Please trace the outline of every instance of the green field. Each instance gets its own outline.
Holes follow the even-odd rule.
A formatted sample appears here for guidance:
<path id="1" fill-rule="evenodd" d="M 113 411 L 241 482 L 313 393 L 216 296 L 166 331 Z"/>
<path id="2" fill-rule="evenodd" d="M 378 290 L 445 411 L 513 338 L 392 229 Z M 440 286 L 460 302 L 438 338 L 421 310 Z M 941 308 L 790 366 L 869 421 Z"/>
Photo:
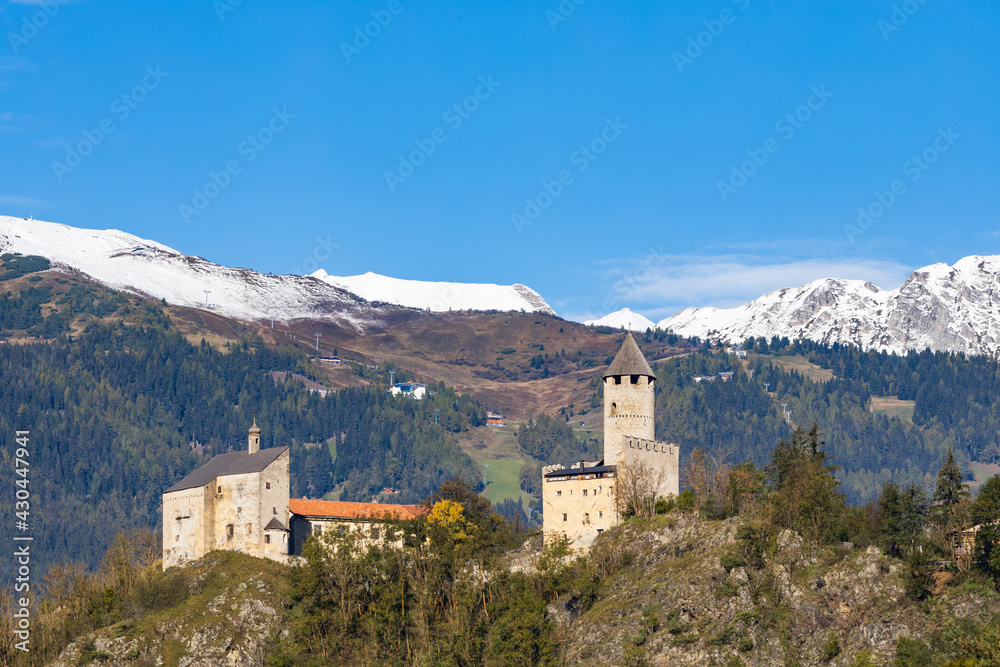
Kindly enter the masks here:
<path id="1" fill-rule="evenodd" d="M 1000 474 L 1000 466 L 993 464 L 989 464 L 972 461 L 970 463 L 972 471 L 975 477 L 974 481 L 969 483 L 970 487 L 973 492 L 977 492 L 980 486 L 988 479 L 994 475 Z"/>
<path id="2" fill-rule="evenodd" d="M 912 422 L 915 401 L 909 400 L 901 400 L 894 396 L 871 396 L 871 412 L 884 414 L 890 417 L 896 416 L 905 421 Z"/>
<path id="3" fill-rule="evenodd" d="M 527 495 L 522 492 L 519 485 L 519 476 L 520 470 L 524 463 L 524 459 L 474 459 L 484 467 L 484 479 L 486 483 L 486 490 L 481 494 L 492 502 L 496 503 L 508 498 L 521 498 L 523 503 L 527 502 Z"/>

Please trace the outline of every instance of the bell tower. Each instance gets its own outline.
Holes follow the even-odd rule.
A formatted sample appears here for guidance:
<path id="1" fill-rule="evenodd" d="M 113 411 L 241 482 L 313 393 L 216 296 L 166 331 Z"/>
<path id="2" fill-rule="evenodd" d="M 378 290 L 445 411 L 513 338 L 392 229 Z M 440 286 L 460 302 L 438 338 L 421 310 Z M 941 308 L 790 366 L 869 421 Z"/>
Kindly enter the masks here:
<path id="1" fill-rule="evenodd" d="M 654 393 L 656 377 L 629 331 L 619 351 L 603 377 L 604 457 L 605 465 L 615 465 L 622 452 L 626 436 L 655 441 Z"/>
<path id="2" fill-rule="evenodd" d="M 260 430 L 256 423 L 254 416 L 253 426 L 249 430 L 248 440 L 249 442 L 249 453 L 254 454 L 260 450 Z"/>

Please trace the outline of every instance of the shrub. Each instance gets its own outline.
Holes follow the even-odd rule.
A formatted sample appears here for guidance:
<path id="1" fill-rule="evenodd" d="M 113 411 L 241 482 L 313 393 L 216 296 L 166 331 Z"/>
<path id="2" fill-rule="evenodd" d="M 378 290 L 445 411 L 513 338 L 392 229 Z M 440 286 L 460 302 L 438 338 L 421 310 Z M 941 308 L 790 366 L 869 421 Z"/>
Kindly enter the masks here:
<path id="1" fill-rule="evenodd" d="M 720 646 L 728 644 L 732 640 L 734 633 L 732 626 L 726 625 L 707 637 L 706 642 L 708 646 Z"/>
<path id="2" fill-rule="evenodd" d="M 892 665 L 895 667 L 928 667 L 934 664 L 934 657 L 930 648 L 922 641 L 918 639 L 912 639 L 901 637 L 896 641 L 896 655 Z"/>
<path id="3" fill-rule="evenodd" d="M 831 631 L 826 642 L 823 647 L 823 658 L 828 662 L 838 656 L 841 652 L 838 638 L 835 632 Z"/>
<path id="4" fill-rule="evenodd" d="M 736 596 L 738 592 L 738 585 L 734 582 L 728 579 L 727 579 L 714 589 L 713 595 L 718 598 L 730 598 Z"/>
<path id="5" fill-rule="evenodd" d="M 689 489 L 685 489 L 677 498 L 676 506 L 679 510 L 686 511 L 696 508 L 697 499 L 693 490 Z"/>
<path id="6" fill-rule="evenodd" d="M 731 572 L 734 568 L 746 566 L 746 560 L 738 553 L 727 552 L 720 557 L 720 565 L 725 569 L 727 573 Z"/>
<path id="7" fill-rule="evenodd" d="M 752 639 L 748 636 L 744 636 L 739 640 L 738 645 L 738 649 L 740 652 L 747 653 L 751 652 L 754 648 L 754 643 Z"/>
<path id="8" fill-rule="evenodd" d="M 665 498 L 661 497 L 656 500 L 655 507 L 655 514 L 665 514 L 675 508 L 676 502 L 675 496 L 672 494 Z"/>
<path id="9" fill-rule="evenodd" d="M 680 609 L 674 609 L 667 612 L 664 627 L 670 635 L 680 635 L 687 632 L 690 628 L 691 624 L 682 622 L 680 619 Z"/>

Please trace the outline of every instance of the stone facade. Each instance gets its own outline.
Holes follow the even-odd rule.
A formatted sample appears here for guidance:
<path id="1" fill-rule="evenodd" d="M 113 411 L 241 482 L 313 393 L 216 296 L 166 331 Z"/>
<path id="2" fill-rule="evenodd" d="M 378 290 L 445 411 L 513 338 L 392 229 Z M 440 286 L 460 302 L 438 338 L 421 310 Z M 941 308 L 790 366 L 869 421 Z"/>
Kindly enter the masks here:
<path id="1" fill-rule="evenodd" d="M 290 461 L 288 447 L 259 450 L 259 429 L 254 425 L 250 431 L 248 451 L 218 455 L 163 493 L 163 569 L 195 560 L 216 549 L 234 551 L 285 562 L 289 552 L 289 467 Z"/>
<path id="2" fill-rule="evenodd" d="M 657 497 L 679 494 L 679 447 L 675 444 L 664 443 L 641 438 L 626 437 L 624 439 L 624 446 L 619 461 L 626 460 L 634 460 L 647 462 L 653 469 L 662 473 L 661 481 L 656 493 Z"/>
<path id="3" fill-rule="evenodd" d="M 577 546 L 590 544 L 597 536 L 617 524 L 613 496 L 614 470 L 578 464 L 568 470 L 559 465 L 543 467 L 543 495 L 544 499 L 543 532 L 548 537 L 561 534 L 567 537 Z"/>
<path id="4" fill-rule="evenodd" d="M 617 460 L 623 449 L 624 439 L 629 436 L 651 440 L 655 440 L 654 391 L 655 378 L 643 375 L 630 375 L 624 376 L 609 376 L 604 378 L 604 446 L 605 461 L 611 463 Z"/>
<path id="5" fill-rule="evenodd" d="M 614 495 L 614 482 L 617 465 L 624 461 L 641 461 L 649 464 L 662 480 L 655 492 L 656 497 L 679 494 L 679 446 L 656 441 L 654 407 L 656 378 L 630 333 L 603 378 L 604 386 L 604 460 L 597 462 L 582 462 L 568 468 L 559 465 L 543 467 L 542 491 L 543 509 L 543 531 L 546 541 L 559 534 L 568 537 L 577 549 L 587 549 L 600 533 L 619 522 Z"/>
<path id="6" fill-rule="evenodd" d="M 290 499 L 289 469 L 290 457 L 288 447 L 260 450 L 260 430 L 255 425 L 250 429 L 248 450 L 218 455 L 163 493 L 163 569 L 196 561 L 212 550 L 236 551 L 285 563 L 300 553 L 308 536 L 331 530 L 360 531 L 366 544 L 384 538 L 383 522 L 392 519 L 414 519 L 426 513 L 426 509 L 420 506 L 361 503 L 299 499 Z"/>

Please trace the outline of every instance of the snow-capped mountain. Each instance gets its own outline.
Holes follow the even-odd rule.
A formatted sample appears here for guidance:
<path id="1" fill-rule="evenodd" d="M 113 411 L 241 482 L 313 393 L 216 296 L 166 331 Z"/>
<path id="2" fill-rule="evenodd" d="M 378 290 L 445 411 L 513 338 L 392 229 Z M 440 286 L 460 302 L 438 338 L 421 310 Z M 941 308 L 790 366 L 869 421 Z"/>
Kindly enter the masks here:
<path id="1" fill-rule="evenodd" d="M 348 326 L 361 331 L 379 322 L 394 306 L 375 306 L 349 289 L 337 285 L 336 279 L 328 281 L 312 277 L 262 274 L 249 269 L 225 267 L 199 257 L 187 255 L 165 245 L 117 230 L 93 230 L 23 218 L 0 216 L 0 251 L 45 256 L 58 267 L 74 269 L 109 287 L 165 300 L 174 305 L 205 308 L 226 316 L 247 320 L 268 320 L 289 321 L 302 318 L 319 319 Z M 551 311 L 538 294 L 521 284 L 510 287 L 451 284 L 451 291 L 463 298 L 453 304 L 449 302 L 448 291 L 437 290 L 446 307 L 479 309 Z M 392 289 L 404 294 L 416 294 L 425 299 L 434 291 L 408 290 L 407 285 L 436 285 L 411 281 L 400 281 L 367 274 L 358 277 L 357 288 L 364 291 L 372 283 L 367 298 L 421 308 L 434 307 L 417 299 L 390 298 Z"/>
<path id="2" fill-rule="evenodd" d="M 805 338 L 827 343 L 852 343 L 864 347 L 899 353 L 926 349 L 993 355 L 1000 353 L 1000 256 L 970 256 L 960 260 L 953 267 L 940 263 L 916 270 L 896 289 L 884 290 L 869 282 L 837 279 L 820 279 L 799 287 L 776 290 L 737 308 L 689 308 L 659 322 L 657 326 L 682 335 L 736 342 L 751 336 Z"/>
<path id="3" fill-rule="evenodd" d="M 541 312 L 554 315 L 555 313 L 538 293 L 524 285 L 518 284 L 507 286 L 492 284 L 434 282 L 398 279 L 369 272 L 362 275 L 344 277 L 332 276 L 320 268 L 310 276 L 353 293 L 369 301 L 378 301 L 439 312 L 453 310 L 487 310 Z"/>
<path id="4" fill-rule="evenodd" d="M 591 326 L 604 326 L 616 328 L 627 328 L 633 331 L 643 332 L 649 329 L 656 328 L 656 324 L 644 316 L 627 308 L 623 308 L 598 319 L 584 321 L 583 324 Z"/>

